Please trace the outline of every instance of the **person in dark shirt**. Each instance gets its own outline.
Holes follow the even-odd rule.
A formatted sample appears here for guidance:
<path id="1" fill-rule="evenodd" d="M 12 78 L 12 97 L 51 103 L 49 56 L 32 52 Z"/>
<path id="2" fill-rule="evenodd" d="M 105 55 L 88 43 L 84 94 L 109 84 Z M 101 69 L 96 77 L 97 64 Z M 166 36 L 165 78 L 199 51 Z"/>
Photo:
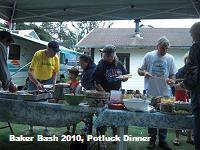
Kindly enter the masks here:
<path id="1" fill-rule="evenodd" d="M 128 78 L 116 78 L 120 76 L 120 75 L 124 75 L 127 74 L 127 70 L 125 68 L 122 64 L 122 63 L 118 61 L 116 53 L 116 47 L 113 45 L 106 45 L 101 51 L 103 55 L 103 56 L 102 60 L 100 60 L 97 66 L 94 77 L 95 77 L 96 84 L 97 90 L 102 91 L 110 92 L 112 90 L 120 90 L 122 81 L 124 82 L 128 80 Z"/>
<path id="2" fill-rule="evenodd" d="M 190 91 L 191 97 L 191 102 L 194 118 L 194 138 L 195 150 L 200 150 L 200 84 L 197 84 L 199 85 Z M 186 68 L 186 70 L 190 68 L 190 66 L 198 66 L 199 69 L 200 65 L 200 22 L 196 22 L 198 23 L 193 24 L 191 28 L 190 29 L 190 33 L 193 40 L 193 44 L 190 49 L 188 60 L 188 64 Z M 200 83 L 200 78 L 198 78 L 198 83 Z"/>
<path id="3" fill-rule="evenodd" d="M 94 76 L 96 84 L 96 88 L 98 91 L 102 91 L 109 92 L 112 90 L 120 90 L 121 88 L 121 83 L 126 81 L 129 79 L 127 78 L 116 78 L 119 77 L 119 76 L 127 74 L 127 70 L 125 68 L 122 64 L 122 63 L 118 61 L 116 53 L 116 47 L 113 45 L 109 44 L 104 47 L 103 50 L 99 50 L 102 52 L 103 56 L 102 60 L 100 60 L 97 66 Z M 106 127 L 101 127 L 97 130 L 99 130 L 101 135 L 105 134 L 106 131 Z M 112 126 L 113 134 L 114 137 L 117 133 L 117 128 L 114 126 Z M 106 143 L 101 143 L 104 144 Z"/>
<path id="4" fill-rule="evenodd" d="M 96 64 L 95 64 L 90 56 L 84 54 L 79 57 L 79 61 L 80 65 L 83 70 L 81 77 L 81 83 L 82 87 L 83 87 L 87 90 L 94 90 L 95 88 L 94 77 L 94 73 L 96 69 Z"/>
<path id="5" fill-rule="evenodd" d="M 95 64 L 90 56 L 84 54 L 79 57 L 79 63 L 81 67 L 83 70 L 81 77 L 81 86 L 86 90 L 94 90 L 96 89 L 94 79 L 94 73 L 96 68 L 96 64 Z M 83 132 L 88 134 L 92 134 L 92 127 L 93 113 L 92 113 L 87 116 L 89 117 L 84 118 L 83 122 L 85 123 L 85 127 L 83 128 L 82 129 Z"/>
<path id="6" fill-rule="evenodd" d="M 192 130 L 188 130 L 190 129 L 187 130 L 176 130 L 175 139 L 173 140 L 173 144 L 177 146 L 181 145 L 180 144 L 179 134 L 180 132 L 184 132 L 186 131 L 187 133 L 187 138 L 186 142 L 190 144 L 194 144 L 194 141 L 192 135 Z M 185 66 L 187 64 L 188 60 L 189 50 L 184 56 L 184 64 L 185 64 L 184 66 L 179 69 L 178 68 L 178 72 L 176 74 L 176 79 L 183 79 L 186 72 L 186 68 Z M 175 89 L 179 91 L 179 90 L 184 91 L 186 91 L 184 92 L 188 94 L 185 94 L 189 96 L 190 95 L 189 91 L 187 91 L 183 88 L 180 87 L 180 83 L 176 83 L 176 85 L 172 87 L 172 92 L 175 97 L 176 94 Z M 180 101 L 180 99 L 175 99 L 178 101 Z"/>
<path id="7" fill-rule="evenodd" d="M 12 79 L 10 73 L 8 69 L 7 62 L 7 49 L 10 45 L 10 44 L 14 42 L 14 41 L 10 33 L 6 31 L 0 31 L 0 80 L 2 84 L 2 88 L 5 90 L 7 90 L 8 88 L 9 92 L 12 92 L 13 93 L 17 91 L 17 87 L 12 81 Z"/>

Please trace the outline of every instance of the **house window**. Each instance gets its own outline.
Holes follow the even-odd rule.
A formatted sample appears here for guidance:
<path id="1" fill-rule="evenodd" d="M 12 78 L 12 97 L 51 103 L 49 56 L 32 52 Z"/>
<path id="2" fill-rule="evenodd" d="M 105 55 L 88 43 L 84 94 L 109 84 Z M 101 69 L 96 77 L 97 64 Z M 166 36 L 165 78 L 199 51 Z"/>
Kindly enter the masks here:
<path id="1" fill-rule="evenodd" d="M 117 53 L 118 58 L 120 62 L 121 62 L 128 72 L 129 74 L 130 72 L 130 53 Z"/>

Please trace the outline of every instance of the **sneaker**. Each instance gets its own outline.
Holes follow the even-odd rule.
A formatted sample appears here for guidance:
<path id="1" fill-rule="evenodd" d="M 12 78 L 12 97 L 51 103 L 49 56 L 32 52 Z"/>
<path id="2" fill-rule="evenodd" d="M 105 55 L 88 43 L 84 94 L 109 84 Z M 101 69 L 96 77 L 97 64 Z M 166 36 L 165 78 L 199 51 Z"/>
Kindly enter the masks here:
<path id="1" fill-rule="evenodd" d="M 194 140 L 192 139 L 188 140 L 185 142 L 192 145 L 194 145 Z"/>
<path id="2" fill-rule="evenodd" d="M 44 129 L 43 134 L 43 136 L 50 137 L 51 136 L 48 130 L 49 129 Z"/>
<path id="3" fill-rule="evenodd" d="M 164 150 L 172 150 L 172 149 L 168 144 L 167 142 L 159 142 L 159 147 L 163 149 Z"/>
<path id="4" fill-rule="evenodd" d="M 147 145 L 147 149 L 154 149 L 155 147 L 155 141 L 151 141 L 150 139 L 148 146 Z"/>
<path id="5" fill-rule="evenodd" d="M 173 143 L 175 146 L 179 146 L 180 144 L 180 143 L 179 139 L 175 138 L 173 142 Z"/>

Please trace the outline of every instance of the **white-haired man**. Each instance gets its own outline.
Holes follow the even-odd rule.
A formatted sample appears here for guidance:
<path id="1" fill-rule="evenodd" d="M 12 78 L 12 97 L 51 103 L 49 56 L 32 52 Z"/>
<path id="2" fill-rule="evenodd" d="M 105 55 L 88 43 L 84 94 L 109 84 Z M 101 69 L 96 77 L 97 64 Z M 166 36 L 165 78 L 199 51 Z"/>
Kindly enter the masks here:
<path id="1" fill-rule="evenodd" d="M 158 41 L 157 45 L 157 49 L 147 53 L 144 57 L 142 65 L 138 70 L 138 74 L 141 76 L 144 76 L 145 85 L 145 89 L 149 95 L 154 96 L 172 96 L 172 94 L 170 86 L 172 86 L 175 82 L 175 75 L 177 71 L 175 65 L 173 56 L 167 53 L 167 51 L 170 45 L 169 40 L 165 37 L 161 37 Z M 160 147 L 166 150 L 172 150 L 169 146 L 166 141 L 167 133 L 167 129 L 158 129 L 159 139 L 159 147 Z M 151 137 L 149 144 L 147 147 L 149 149 L 154 149 L 155 147 L 156 138 L 157 134 L 157 129 L 155 128 L 148 128 L 148 132 L 150 137 Z"/>

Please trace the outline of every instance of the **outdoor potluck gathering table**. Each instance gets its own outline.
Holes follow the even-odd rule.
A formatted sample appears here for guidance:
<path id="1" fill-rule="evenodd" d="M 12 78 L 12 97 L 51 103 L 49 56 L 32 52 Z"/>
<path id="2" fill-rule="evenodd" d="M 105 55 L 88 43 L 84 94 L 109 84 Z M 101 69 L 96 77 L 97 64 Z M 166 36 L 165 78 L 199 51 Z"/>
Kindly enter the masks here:
<path id="1" fill-rule="evenodd" d="M 106 109 L 102 112 L 101 112 L 95 121 L 94 124 L 95 127 L 106 126 L 115 126 L 118 128 L 118 132 L 120 139 L 123 139 L 124 135 L 128 135 L 128 126 L 151 127 L 152 128 L 164 128 L 185 129 L 192 129 L 193 127 L 193 116 L 191 115 L 183 115 L 179 114 L 179 115 L 156 112 L 134 112 L 122 110 L 116 110 Z M 121 150 L 126 150 L 127 148 L 127 142 L 120 140 L 117 144 L 117 145 L 116 149 Z"/>
<path id="2" fill-rule="evenodd" d="M 163 128 L 186 129 L 193 129 L 193 115 L 183 115 L 165 114 L 158 112 L 134 112 L 123 110 L 113 110 L 105 108 L 98 108 L 90 107 L 82 105 L 77 106 L 63 105 L 65 104 L 48 103 L 47 101 L 39 102 L 35 102 L 20 100 L 4 99 L 0 98 L 0 121 L 21 124 L 26 124 L 34 126 L 59 127 L 64 127 L 78 123 L 82 121 L 83 119 L 88 117 L 88 114 L 98 114 L 97 118 L 94 121 L 94 127 L 107 126 L 116 126 L 118 129 L 119 138 L 120 136 L 123 140 L 123 136 L 128 134 L 128 126 L 152 127 L 153 128 Z M 120 140 L 117 144 L 117 150 L 127 150 L 127 142 Z"/>
<path id="3" fill-rule="evenodd" d="M 98 113 L 103 109 L 99 108 L 95 108 L 86 106 L 73 106 L 61 104 L 53 103 L 48 103 L 47 101 L 41 102 L 35 102 L 20 100 L 4 99 L 0 98 L 0 121 L 21 124 L 26 124 L 34 126 L 58 127 L 64 127 L 78 123 L 88 116 L 88 113 Z"/>

